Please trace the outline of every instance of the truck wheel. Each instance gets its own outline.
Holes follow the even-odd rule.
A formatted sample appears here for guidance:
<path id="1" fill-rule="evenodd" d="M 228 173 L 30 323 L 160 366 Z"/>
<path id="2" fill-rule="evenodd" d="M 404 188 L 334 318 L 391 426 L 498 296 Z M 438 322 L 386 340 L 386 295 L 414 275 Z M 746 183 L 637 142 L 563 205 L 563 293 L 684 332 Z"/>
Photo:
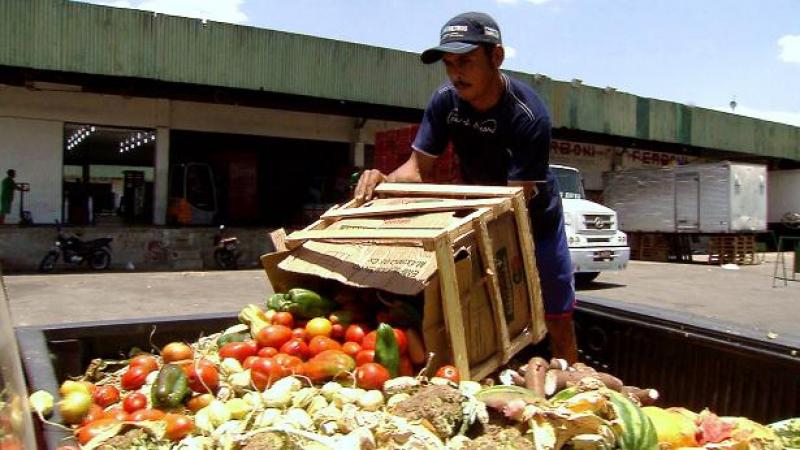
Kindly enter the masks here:
<path id="1" fill-rule="evenodd" d="M 577 286 L 584 286 L 589 284 L 593 281 L 599 276 L 600 272 L 580 272 L 574 274 L 575 282 Z"/>

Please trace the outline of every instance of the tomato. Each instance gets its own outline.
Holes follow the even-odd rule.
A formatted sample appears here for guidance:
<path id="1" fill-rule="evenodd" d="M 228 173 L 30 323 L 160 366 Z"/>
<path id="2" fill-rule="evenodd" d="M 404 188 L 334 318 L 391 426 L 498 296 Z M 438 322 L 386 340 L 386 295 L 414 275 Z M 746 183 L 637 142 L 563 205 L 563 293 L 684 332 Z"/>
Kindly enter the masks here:
<path id="1" fill-rule="evenodd" d="M 91 396 L 93 394 L 93 390 L 97 388 L 92 384 L 87 382 L 70 380 L 65 380 L 62 384 L 59 389 L 59 393 L 61 397 L 65 397 L 69 394 L 75 392 L 82 392 L 87 394 Z"/>
<path id="2" fill-rule="evenodd" d="M 278 349 L 277 349 L 273 347 L 263 347 L 257 352 L 257 356 L 262 357 L 273 357 L 278 353 L 279 353 Z"/>
<path id="3" fill-rule="evenodd" d="M 283 353 L 279 353 L 273 358 L 276 363 L 283 369 L 283 375 L 285 376 L 302 373 L 302 369 L 303 361 L 299 357 L 290 355 Z"/>
<path id="4" fill-rule="evenodd" d="M 297 338 L 304 339 L 305 341 L 306 335 L 305 328 L 303 327 L 297 327 L 292 330 L 292 339 Z"/>
<path id="5" fill-rule="evenodd" d="M 246 342 L 231 342 L 222 346 L 219 350 L 219 355 L 220 359 L 231 358 L 235 359 L 241 363 L 248 357 L 256 355 L 258 349 L 253 345 Z"/>
<path id="6" fill-rule="evenodd" d="M 368 328 L 361 324 L 352 324 L 348 326 L 345 332 L 345 341 L 351 342 L 355 342 L 361 344 L 365 336 L 368 332 Z"/>
<path id="7" fill-rule="evenodd" d="M 342 351 L 351 357 L 355 358 L 357 354 L 361 351 L 361 346 L 356 342 L 345 342 L 342 347 Z"/>
<path id="8" fill-rule="evenodd" d="M 104 408 L 116 403 L 120 400 L 120 395 L 119 391 L 115 386 L 109 385 L 99 386 L 93 397 L 93 401 L 98 405 Z"/>
<path id="9" fill-rule="evenodd" d="M 397 344 L 401 355 L 406 355 L 408 351 L 408 340 L 405 333 L 402 329 L 397 328 L 393 328 L 394 333 Z"/>
<path id="10" fill-rule="evenodd" d="M 390 377 L 389 371 L 384 367 L 377 363 L 367 363 L 360 366 L 355 370 L 355 377 L 357 385 L 362 388 L 368 390 L 373 389 L 382 390 L 383 385 Z"/>
<path id="11" fill-rule="evenodd" d="M 343 325 L 341 324 L 333 324 L 331 328 L 330 337 L 334 339 L 341 340 L 344 336 L 345 330 Z"/>
<path id="12" fill-rule="evenodd" d="M 144 394 L 136 392 L 138 393 L 132 393 L 125 397 L 123 401 L 123 408 L 126 412 L 131 413 L 141 409 L 146 408 L 148 402 L 147 398 Z"/>
<path id="13" fill-rule="evenodd" d="M 340 350 L 341 346 L 338 342 L 326 336 L 314 336 L 309 343 L 309 349 L 312 356 L 316 355 L 323 351 L 328 350 Z"/>
<path id="14" fill-rule="evenodd" d="M 435 376 L 447 379 L 455 383 L 460 383 L 460 375 L 458 371 L 454 366 L 450 365 L 446 365 L 440 367 L 437 371 Z"/>
<path id="15" fill-rule="evenodd" d="M 183 439 L 194 430 L 194 424 L 191 418 L 185 415 L 169 413 L 163 418 L 166 423 L 166 431 L 165 435 L 169 440 L 176 441 Z"/>
<path id="16" fill-rule="evenodd" d="M 357 353 L 355 360 L 356 360 L 356 366 L 360 366 L 364 364 L 374 362 L 374 350 L 362 350 Z"/>
<path id="17" fill-rule="evenodd" d="M 214 399 L 214 395 L 206 393 L 194 396 L 187 403 L 187 407 L 191 412 L 196 412 L 205 407 L 209 405 Z"/>
<path id="18" fill-rule="evenodd" d="M 258 390 L 263 390 L 284 376 L 284 369 L 272 358 L 258 358 L 251 367 L 251 375 L 253 383 Z"/>
<path id="19" fill-rule="evenodd" d="M 141 409 L 134 412 L 129 416 L 129 420 L 134 422 L 145 421 L 153 421 L 160 420 L 166 416 L 164 412 L 158 409 L 149 409 Z"/>
<path id="20" fill-rule="evenodd" d="M 377 337 L 377 331 L 372 331 L 365 335 L 361 343 L 363 349 L 374 350 L 375 348 Z"/>
<path id="21" fill-rule="evenodd" d="M 182 366 L 182 367 L 188 378 L 189 389 L 200 393 L 215 392 L 219 386 L 219 374 L 215 365 L 207 360 L 200 359 L 192 363 Z"/>
<path id="22" fill-rule="evenodd" d="M 86 425 L 99 419 L 103 418 L 105 413 L 103 408 L 96 404 L 92 404 L 89 409 L 88 413 L 84 417 L 81 423 L 82 426 Z"/>
<path id="23" fill-rule="evenodd" d="M 414 371 L 413 366 L 410 359 L 406 356 L 403 356 L 400 361 L 399 370 L 399 374 L 402 376 L 414 376 Z"/>
<path id="24" fill-rule="evenodd" d="M 261 356 L 251 356 L 247 358 L 246 358 L 242 364 L 243 369 L 250 369 L 254 361 L 258 359 Z"/>
<path id="25" fill-rule="evenodd" d="M 146 368 L 149 373 L 159 368 L 157 359 L 153 355 L 147 354 L 141 354 L 132 358 L 129 364 L 131 368 L 132 367 L 142 366 Z"/>
<path id="26" fill-rule="evenodd" d="M 139 366 L 134 367 L 129 367 L 127 371 L 122 376 L 120 383 L 121 387 L 125 390 L 136 390 L 140 388 L 145 384 L 147 376 L 149 373 L 145 367 Z"/>
<path id="27" fill-rule="evenodd" d="M 193 359 L 194 352 L 190 346 L 181 342 L 173 342 L 166 345 L 161 351 L 161 355 L 164 363 Z"/>
<path id="28" fill-rule="evenodd" d="M 272 324 L 277 325 L 282 325 L 291 328 L 294 326 L 294 320 L 292 314 L 289 312 L 277 312 L 274 316 L 272 320 Z"/>
<path id="29" fill-rule="evenodd" d="M 291 339 L 292 333 L 291 329 L 283 325 L 270 325 L 265 327 L 258 332 L 256 339 L 260 347 L 270 347 L 279 348 L 286 342 Z"/>
<path id="30" fill-rule="evenodd" d="M 310 357 L 310 350 L 308 346 L 303 339 L 297 338 L 293 338 L 285 343 L 280 349 L 280 353 L 291 355 L 299 358 L 304 361 Z"/>
<path id="31" fill-rule="evenodd" d="M 122 407 L 118 406 L 109 409 L 104 412 L 104 418 L 112 418 L 121 421 L 126 421 L 128 417 L 128 414 Z"/>
<path id="32" fill-rule="evenodd" d="M 80 444 L 85 445 L 92 440 L 92 439 L 106 430 L 110 427 L 119 423 L 116 419 L 103 418 L 94 421 L 84 426 L 77 430 L 77 437 Z"/>
<path id="33" fill-rule="evenodd" d="M 320 336 L 324 336 L 329 337 L 331 333 L 332 327 L 332 323 L 326 318 L 322 317 L 318 317 L 310 320 L 307 324 L 305 328 L 306 334 L 311 337 Z"/>

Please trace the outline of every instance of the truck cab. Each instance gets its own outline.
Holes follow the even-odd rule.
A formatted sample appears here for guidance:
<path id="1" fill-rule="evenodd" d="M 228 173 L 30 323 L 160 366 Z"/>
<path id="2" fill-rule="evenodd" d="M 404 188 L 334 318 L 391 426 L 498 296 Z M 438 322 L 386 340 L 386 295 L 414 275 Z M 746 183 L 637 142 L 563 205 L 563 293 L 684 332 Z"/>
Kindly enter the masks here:
<path id="1" fill-rule="evenodd" d="M 618 271 L 626 268 L 630 255 L 626 234 L 618 229 L 617 212 L 602 205 L 587 200 L 584 192 L 581 173 L 575 168 L 558 165 L 550 166 L 559 183 L 564 213 L 565 227 L 576 284 L 584 284 L 592 281 L 603 271 Z"/>

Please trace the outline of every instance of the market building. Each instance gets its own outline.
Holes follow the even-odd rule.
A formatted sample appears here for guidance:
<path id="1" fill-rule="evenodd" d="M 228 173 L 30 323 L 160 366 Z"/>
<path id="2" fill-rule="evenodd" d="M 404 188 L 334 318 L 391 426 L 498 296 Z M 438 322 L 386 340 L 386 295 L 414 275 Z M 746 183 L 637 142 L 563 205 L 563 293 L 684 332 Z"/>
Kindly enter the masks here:
<path id="1" fill-rule="evenodd" d="M 16 169 L 18 182 L 29 183 L 23 206 L 37 225 L 69 224 L 89 235 L 114 235 L 115 264 L 156 265 L 177 258 L 190 268 L 207 259 L 213 225 L 224 223 L 235 227 L 250 248 L 249 261 L 264 250 L 264 229 L 303 225 L 331 205 L 347 199 L 351 173 L 371 165 L 376 132 L 416 124 L 431 93 L 445 78 L 441 67 L 421 65 L 417 54 L 291 33 L 61 0 L 8 0 L 0 6 L 0 162 L 0 170 Z M 766 164 L 770 170 L 800 169 L 800 128 L 586 85 L 577 80 L 563 83 L 538 74 L 512 73 L 533 86 L 549 106 L 554 126 L 552 162 L 581 168 L 589 197 L 599 198 L 606 172 L 632 167 L 673 165 L 696 161 L 731 160 Z M 7 268 L 33 268 L 52 241 L 53 227 L 0 227 L 2 258 Z M 19 193 L 6 223 L 18 222 Z"/>

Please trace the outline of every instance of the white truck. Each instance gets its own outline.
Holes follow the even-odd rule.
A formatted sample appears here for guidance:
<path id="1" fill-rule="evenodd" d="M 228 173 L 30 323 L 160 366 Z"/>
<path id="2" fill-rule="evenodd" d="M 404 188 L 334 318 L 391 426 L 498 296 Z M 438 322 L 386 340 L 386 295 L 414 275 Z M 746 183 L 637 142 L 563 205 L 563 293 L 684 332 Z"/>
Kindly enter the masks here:
<path id="1" fill-rule="evenodd" d="M 586 200 L 583 186 L 581 173 L 575 168 L 558 165 L 550 165 L 551 169 L 559 181 L 564 213 L 565 226 L 576 284 L 585 284 L 591 282 L 603 271 L 616 271 L 626 269 L 630 255 L 626 234 L 618 229 L 617 215 L 615 211 L 602 205 Z"/>

